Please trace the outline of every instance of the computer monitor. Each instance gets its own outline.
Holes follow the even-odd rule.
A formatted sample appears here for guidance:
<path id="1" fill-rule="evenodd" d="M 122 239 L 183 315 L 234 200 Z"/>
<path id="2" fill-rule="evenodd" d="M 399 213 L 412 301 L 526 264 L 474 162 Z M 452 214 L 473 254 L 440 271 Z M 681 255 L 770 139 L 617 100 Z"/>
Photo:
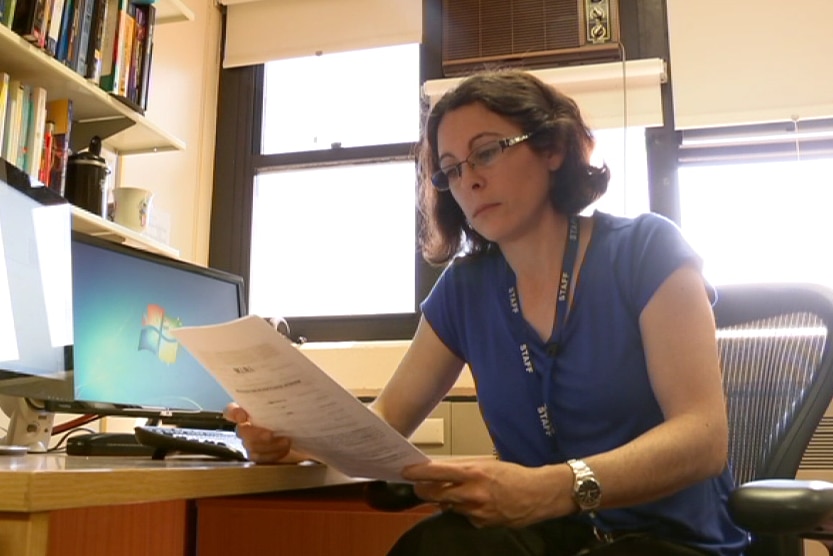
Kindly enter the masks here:
<path id="1" fill-rule="evenodd" d="M 21 416 L 30 409 L 18 396 L 40 397 L 48 392 L 55 396 L 72 396 L 69 348 L 73 339 L 72 320 L 71 244 L 70 238 L 71 220 L 70 207 L 61 196 L 37 183 L 31 183 L 27 174 L 0 158 L 0 394 L 13 394 L 0 397 L 0 407 L 10 418 L 6 434 L 0 443 L 13 444 L 30 435 L 27 430 L 40 428 L 40 415 L 35 411 L 26 417 Z M 51 429 L 51 420 L 45 427 Z"/>
<path id="2" fill-rule="evenodd" d="M 0 354 L 14 337 L 27 349 L 18 348 L 22 356 L 0 356 L 0 406 L 6 414 L 26 415 L 10 427 L 4 443 L 24 444 L 40 452 L 48 445 L 54 413 L 69 413 L 145 417 L 157 422 L 209 428 L 228 426 L 221 413 L 230 398 L 194 358 L 168 335 L 170 327 L 219 323 L 245 315 L 245 291 L 242 277 L 71 231 L 71 212 L 63 199 L 45 188 L 32 187 L 18 174 L 0 183 L 0 303 Z M 41 207 L 62 207 L 63 225 L 52 224 L 47 234 Z M 59 329 L 55 322 L 57 309 L 63 309 L 63 336 L 55 339 Z M 21 244 L 31 246 L 23 267 L 18 259 Z"/>
<path id="3" fill-rule="evenodd" d="M 225 391 L 190 353 L 181 346 L 170 333 L 171 329 L 183 326 L 217 324 L 246 315 L 243 279 L 236 275 L 154 254 L 73 231 L 72 240 L 72 261 L 74 345 L 73 349 L 74 393 L 73 400 L 48 399 L 46 407 L 57 412 L 76 412 L 149 417 L 165 421 L 191 424 L 221 422 L 223 409 L 231 400 Z"/>

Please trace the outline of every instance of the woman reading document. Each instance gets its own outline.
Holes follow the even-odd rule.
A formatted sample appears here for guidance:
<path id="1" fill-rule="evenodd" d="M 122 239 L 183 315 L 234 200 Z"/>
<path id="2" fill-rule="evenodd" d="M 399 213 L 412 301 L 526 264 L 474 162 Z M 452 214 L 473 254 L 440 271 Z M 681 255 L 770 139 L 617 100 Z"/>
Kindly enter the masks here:
<path id="1" fill-rule="evenodd" d="M 472 370 L 481 411 L 495 445 L 497 457 L 432 462 L 404 468 L 401 478 L 415 483 L 416 493 L 442 510 L 405 533 L 390 554 L 577 555 L 742 555 L 748 537 L 730 521 L 725 504 L 733 483 L 726 463 L 728 435 L 709 290 L 700 273 L 701 261 L 671 222 L 650 213 L 631 220 L 598 212 L 588 217 L 579 214 L 607 190 L 608 169 L 589 164 L 594 141 L 574 101 L 529 74 L 512 70 L 474 74 L 440 99 L 427 116 L 419 147 L 420 201 L 425 221 L 421 245 L 427 261 L 448 266 L 422 306 L 422 316 L 412 344 L 372 409 L 404 436 L 409 436 L 450 389 L 466 363 Z M 292 460 L 291 439 L 250 425 L 244 408 L 232 406 L 226 411 L 255 461 L 266 463 Z"/>

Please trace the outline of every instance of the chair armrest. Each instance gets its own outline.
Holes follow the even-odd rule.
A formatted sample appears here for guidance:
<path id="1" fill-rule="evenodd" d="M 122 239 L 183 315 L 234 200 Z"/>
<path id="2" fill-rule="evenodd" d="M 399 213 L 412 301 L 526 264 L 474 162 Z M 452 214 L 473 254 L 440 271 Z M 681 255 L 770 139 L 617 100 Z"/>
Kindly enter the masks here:
<path id="1" fill-rule="evenodd" d="M 378 510 L 387 511 L 400 511 L 411 508 L 425 502 L 416 495 L 411 484 L 407 483 L 395 483 L 383 481 L 373 481 L 366 484 L 364 488 L 364 500 L 371 507 Z"/>
<path id="2" fill-rule="evenodd" d="M 770 479 L 753 481 L 743 484 L 732 492 L 729 498 L 729 510 L 736 523 L 751 532 L 766 535 L 778 535 L 789 534 L 815 537 L 833 535 L 833 483 L 820 481 Z"/>

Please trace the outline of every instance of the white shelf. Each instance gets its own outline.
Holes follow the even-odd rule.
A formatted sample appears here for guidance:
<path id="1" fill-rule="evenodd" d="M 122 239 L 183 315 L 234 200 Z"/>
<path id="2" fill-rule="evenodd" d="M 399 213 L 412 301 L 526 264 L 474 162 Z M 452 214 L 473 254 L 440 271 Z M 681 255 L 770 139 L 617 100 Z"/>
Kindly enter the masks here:
<path id="1" fill-rule="evenodd" d="M 73 128 L 72 137 L 74 145 L 87 145 L 92 135 L 100 135 L 107 147 L 121 155 L 176 150 L 182 150 L 186 147 L 184 142 L 166 132 L 146 118 L 106 93 L 97 86 L 25 40 L 7 27 L 0 25 L 0 70 L 8 73 L 14 78 L 35 86 L 45 87 L 49 99 L 70 98 L 73 102 Z M 183 13 L 181 17 L 188 18 L 185 13 L 166 7 L 169 17 L 174 17 L 174 13 Z M 165 0 L 160 6 L 166 6 L 177 0 Z"/>
<path id="2" fill-rule="evenodd" d="M 124 244 L 168 257 L 178 259 L 180 254 L 178 250 L 147 236 L 105 219 L 75 206 L 71 206 L 72 216 L 72 226 L 73 230 L 115 242 Z"/>

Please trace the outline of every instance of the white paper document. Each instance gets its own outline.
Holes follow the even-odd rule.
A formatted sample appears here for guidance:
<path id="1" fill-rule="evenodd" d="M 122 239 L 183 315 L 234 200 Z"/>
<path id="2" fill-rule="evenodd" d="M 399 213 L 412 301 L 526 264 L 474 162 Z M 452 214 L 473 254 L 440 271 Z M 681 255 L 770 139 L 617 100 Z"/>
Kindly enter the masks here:
<path id="1" fill-rule="evenodd" d="M 189 352 L 208 370 L 238 404 L 248 412 L 253 424 L 292 438 L 293 446 L 315 459 L 335 468 L 348 476 L 396 481 L 402 481 L 400 473 L 405 466 L 429 461 L 428 457 L 324 372 L 263 319 L 255 316 L 248 316 L 224 324 L 174 329 L 172 333 Z"/>

